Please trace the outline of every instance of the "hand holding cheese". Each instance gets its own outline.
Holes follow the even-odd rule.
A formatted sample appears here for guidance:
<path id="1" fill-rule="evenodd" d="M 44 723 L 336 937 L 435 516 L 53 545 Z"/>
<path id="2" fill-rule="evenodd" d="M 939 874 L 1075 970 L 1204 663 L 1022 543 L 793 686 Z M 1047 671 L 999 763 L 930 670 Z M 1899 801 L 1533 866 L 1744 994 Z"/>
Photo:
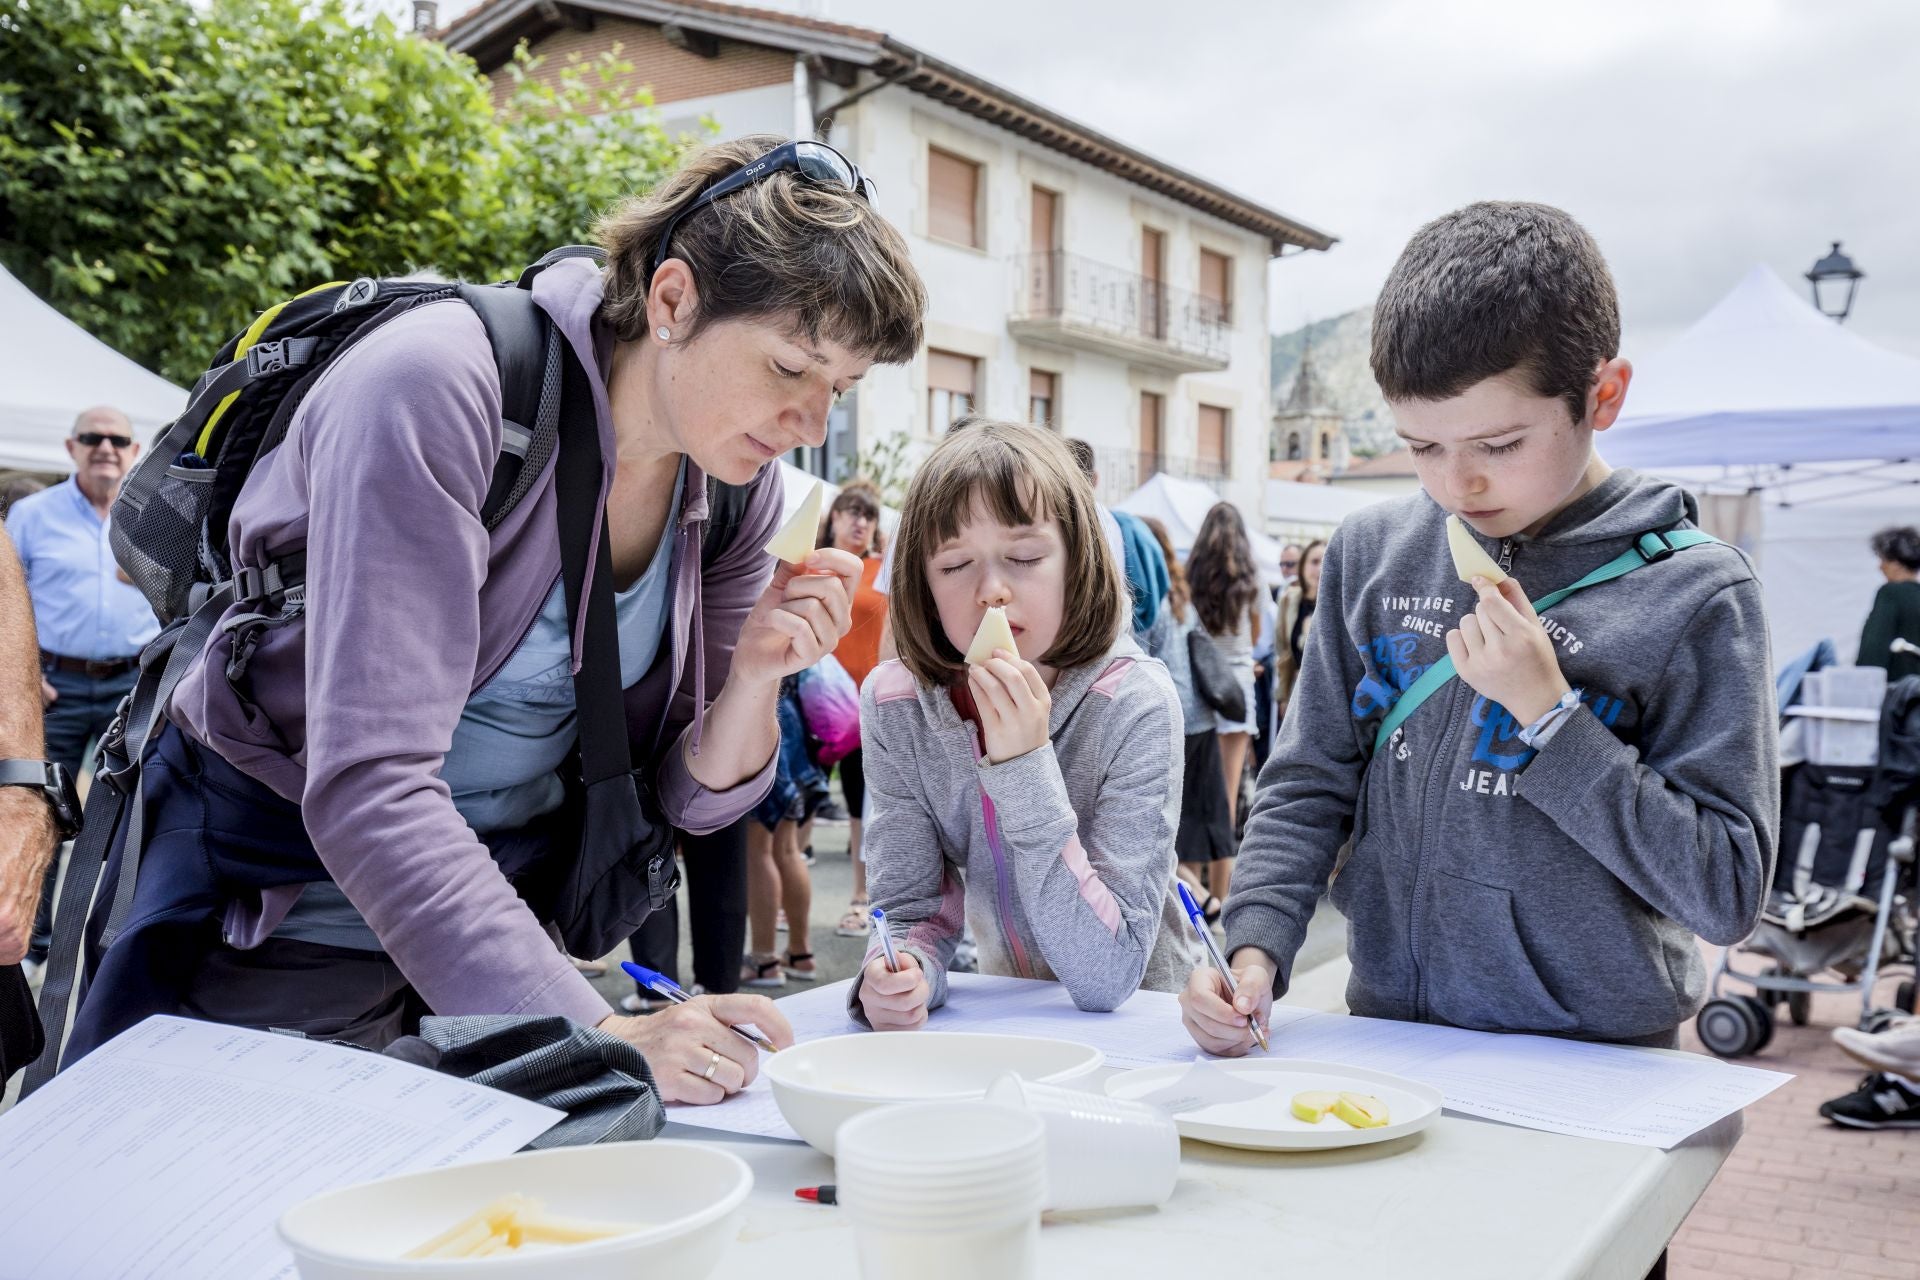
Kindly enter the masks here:
<path id="1" fill-rule="evenodd" d="M 817 545 L 825 485 L 817 480 L 811 491 L 789 519 L 766 545 L 766 551 L 785 563 L 804 564 Z"/>
<path id="2" fill-rule="evenodd" d="M 1559 664 L 1555 643 L 1547 633 L 1519 581 L 1500 572 L 1451 517 L 1448 530 L 1461 577 L 1479 576 L 1476 607 L 1461 618 L 1457 629 L 1445 633 L 1446 646 L 1460 679 L 1490 702 L 1498 703 L 1521 728 L 1532 724 L 1571 688 Z M 1468 563 L 1469 553 L 1485 563 Z"/>
<path id="3" fill-rule="evenodd" d="M 1506 580 L 1508 576 L 1485 552 L 1458 516 L 1449 515 L 1445 521 L 1449 546 L 1458 577 L 1470 586 L 1476 577 L 1482 577 L 1495 586 Z"/>
<path id="4" fill-rule="evenodd" d="M 997 649 L 1018 653 L 1004 607 L 992 607 L 987 609 L 980 625 L 964 657 L 965 663 L 973 667 L 985 663 Z"/>

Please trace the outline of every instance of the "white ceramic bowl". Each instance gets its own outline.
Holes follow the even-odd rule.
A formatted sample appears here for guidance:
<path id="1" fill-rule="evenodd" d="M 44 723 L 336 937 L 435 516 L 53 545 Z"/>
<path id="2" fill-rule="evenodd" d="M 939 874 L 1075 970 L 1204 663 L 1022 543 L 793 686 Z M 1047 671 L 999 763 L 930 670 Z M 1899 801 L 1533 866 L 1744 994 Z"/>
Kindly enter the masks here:
<path id="1" fill-rule="evenodd" d="M 981 1099 L 998 1077 L 1010 1071 L 1028 1080 L 1057 1084 L 1086 1078 L 1099 1069 L 1105 1056 L 1095 1047 L 1055 1039 L 978 1033 L 868 1032 L 806 1041 L 763 1060 L 762 1067 L 783 1117 L 810 1145 L 830 1156 L 834 1151 L 834 1135 L 842 1123 L 872 1108 L 899 1103 Z"/>
<path id="2" fill-rule="evenodd" d="M 316 1196 L 288 1210 L 277 1224 L 281 1239 L 293 1252 L 302 1280 L 391 1280 L 396 1277 L 499 1277 L 503 1280 L 626 1280 L 640 1274 L 694 1280 L 711 1274 L 736 1236 L 754 1176 L 742 1159 L 708 1144 L 673 1141 L 647 1141 L 554 1149 L 365 1183 Z M 402 1255 L 504 1195 L 516 1191 L 539 1200 L 552 1215 L 643 1225 L 639 1232 L 602 1241 L 476 1259 L 408 1260 Z"/>

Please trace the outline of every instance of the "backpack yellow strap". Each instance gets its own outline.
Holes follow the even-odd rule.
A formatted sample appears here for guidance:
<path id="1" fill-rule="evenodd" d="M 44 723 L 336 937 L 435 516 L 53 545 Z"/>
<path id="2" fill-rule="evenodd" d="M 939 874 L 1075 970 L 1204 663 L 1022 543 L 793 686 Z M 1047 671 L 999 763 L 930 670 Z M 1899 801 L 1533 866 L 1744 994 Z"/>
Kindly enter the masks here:
<path id="1" fill-rule="evenodd" d="M 245 331 L 236 346 L 233 357 L 236 361 L 242 358 L 271 323 L 290 302 L 327 290 L 343 287 L 347 282 L 335 281 L 317 286 L 267 309 Z M 216 430 L 225 412 L 240 393 L 236 390 L 223 399 L 210 416 L 196 443 L 195 451 L 201 458 L 209 458 L 208 452 Z"/>

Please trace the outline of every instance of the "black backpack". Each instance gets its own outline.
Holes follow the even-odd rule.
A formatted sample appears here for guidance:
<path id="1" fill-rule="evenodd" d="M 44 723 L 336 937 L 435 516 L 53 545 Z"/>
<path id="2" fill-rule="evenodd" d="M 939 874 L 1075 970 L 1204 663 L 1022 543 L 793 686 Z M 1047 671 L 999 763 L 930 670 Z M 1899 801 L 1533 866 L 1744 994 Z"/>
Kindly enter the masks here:
<path id="1" fill-rule="evenodd" d="M 671 838 L 631 760 L 618 698 L 618 657 L 604 521 L 600 547 L 572 546 L 592 524 L 567 508 L 589 505 L 598 491 L 598 444 L 584 371 L 529 292 L 536 275 L 557 261 L 582 256 L 605 260 L 598 248 L 568 245 L 548 253 L 513 281 L 490 285 L 407 279 L 360 279 L 323 285 L 269 308 L 221 350 L 193 388 L 185 412 L 162 432 L 127 478 L 112 510 L 110 539 L 120 567 L 151 603 L 164 628 L 140 655 L 140 675 L 101 742 L 82 824 L 58 904 L 53 951 L 40 1003 L 49 1043 L 59 1044 L 99 873 L 120 834 L 126 850 L 98 942 L 104 951 L 127 921 L 144 844 L 140 760 L 173 692 L 218 625 L 236 634 L 226 676 L 237 683 L 262 632 L 301 617 L 305 600 L 305 552 L 294 552 L 266 566 L 233 567 L 227 542 L 229 516 L 252 470 L 283 438 L 306 395 L 335 359 L 384 323 L 421 305 L 459 298 L 478 312 L 487 333 L 502 384 L 503 444 L 480 515 L 489 531 L 516 508 L 570 436 L 572 466 L 560 465 L 562 551 L 570 610 L 577 609 L 584 563 L 599 556 L 589 608 L 584 664 L 577 678 L 585 794 L 581 854 L 568 866 L 543 868 L 544 903 L 574 954 L 605 954 L 670 897 L 678 882 Z M 709 479 L 703 569 L 730 545 L 745 514 L 750 489 Z M 36 1088 L 57 1066 L 57 1052 L 30 1071 L 26 1087 Z M 236 603 L 250 607 L 222 622 Z"/>

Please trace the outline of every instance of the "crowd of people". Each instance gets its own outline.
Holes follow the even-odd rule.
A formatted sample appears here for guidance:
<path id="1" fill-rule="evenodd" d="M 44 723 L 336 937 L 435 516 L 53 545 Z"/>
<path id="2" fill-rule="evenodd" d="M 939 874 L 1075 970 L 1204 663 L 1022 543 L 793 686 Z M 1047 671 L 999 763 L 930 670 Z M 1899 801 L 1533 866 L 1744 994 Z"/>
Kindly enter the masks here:
<path id="1" fill-rule="evenodd" d="M 556 1014 L 640 1047 L 666 1100 L 714 1103 L 754 1079 L 757 1051 L 730 1028 L 750 1022 L 781 1046 L 792 1032 L 767 992 L 816 979 L 810 834 L 839 782 L 855 876 L 836 934 L 867 938 L 874 906 L 886 916 L 847 995 L 850 1015 L 874 1028 L 917 1028 L 941 1005 L 956 967 L 1061 982 L 1081 1009 L 1112 1009 L 1139 988 L 1179 992 L 1187 1030 L 1208 1052 L 1243 1054 L 1289 981 L 1310 918 L 1325 895 L 1347 920 L 1355 1014 L 1666 1046 L 1703 997 L 1698 941 L 1739 942 L 1757 922 L 1776 850 L 1777 720 L 1758 582 L 1747 559 L 1695 530 L 1693 502 L 1678 485 L 1608 469 L 1593 448 L 1629 392 L 1612 281 L 1591 237 L 1561 210 L 1509 202 L 1472 205 L 1422 228 L 1394 266 L 1375 313 L 1373 363 L 1425 488 L 1261 565 L 1236 507 L 1215 505 L 1183 555 L 1163 525 L 1100 505 L 1091 449 L 1040 426 L 978 417 L 953 424 L 915 471 L 890 537 L 872 484 L 841 487 L 801 563 L 765 554 L 782 512 L 778 456 L 822 441 L 828 408 L 875 364 L 909 361 L 921 346 L 925 293 L 901 236 L 868 205 L 863 175 L 825 145 L 753 136 L 712 146 L 600 224 L 605 267 L 576 256 L 537 272 L 531 298 L 561 338 L 586 424 L 502 511 L 489 502 L 506 427 L 488 330 L 459 298 L 436 299 L 389 319 L 322 372 L 238 491 L 221 545 L 280 588 L 237 599 L 183 667 L 139 763 L 140 817 L 106 856 L 139 876 L 95 905 L 68 1062 L 155 1012 L 295 1031 L 380 1048 L 430 1014 Z M 148 598 L 114 567 L 108 515 L 139 447 L 123 417 L 92 409 L 74 427 L 75 479 L 18 501 L 6 521 L 27 573 L 0 561 L 0 758 L 53 763 L 40 790 L 0 785 L 0 963 L 39 969 L 66 920 L 46 920 L 73 777 L 112 720 L 159 625 Z M 1920 631 L 1920 534 L 1898 529 L 1874 540 L 1888 578 L 1860 660 L 1912 663 L 1897 642 Z M 675 975 L 681 915 L 685 896 L 694 999 L 638 987 L 615 1007 L 587 980 L 618 941 L 643 965 Z M 1193 961 L 1177 879 L 1224 934 L 1232 977 Z M 1460 581 L 1444 522 L 1453 514 L 1497 572 Z M 609 717 L 639 768 L 595 776 Z M 988 611 L 1003 610 L 1013 643 L 966 660 Z M 581 700 L 591 678 L 617 679 L 618 715 Z M 1917 1033 L 1898 1025 L 1871 1052 L 1897 1064 Z M 1528 592 L 1562 595 L 1544 628 Z"/>

